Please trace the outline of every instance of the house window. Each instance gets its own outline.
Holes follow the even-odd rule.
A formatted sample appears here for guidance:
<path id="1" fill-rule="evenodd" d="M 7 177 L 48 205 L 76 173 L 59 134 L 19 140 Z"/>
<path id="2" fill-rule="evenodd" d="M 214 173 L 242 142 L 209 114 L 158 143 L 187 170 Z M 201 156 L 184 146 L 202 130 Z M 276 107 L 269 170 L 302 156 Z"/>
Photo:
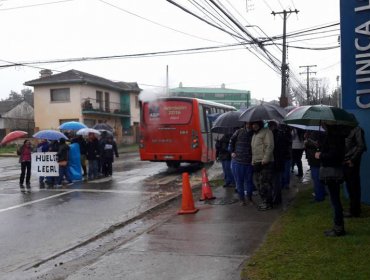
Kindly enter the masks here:
<path id="1" fill-rule="evenodd" d="M 105 92 L 105 110 L 106 112 L 110 112 L 110 97 L 109 92 Z"/>
<path id="2" fill-rule="evenodd" d="M 84 124 L 89 127 L 93 127 L 96 123 L 96 120 L 94 119 L 84 119 Z"/>
<path id="3" fill-rule="evenodd" d="M 99 110 L 102 110 L 103 108 L 103 92 L 101 91 L 96 91 L 96 102 L 99 106 Z"/>
<path id="4" fill-rule="evenodd" d="M 135 108 L 139 108 L 139 97 L 137 96 L 135 96 Z"/>
<path id="5" fill-rule="evenodd" d="M 60 125 L 64 123 L 72 121 L 79 122 L 79 119 L 59 119 L 59 123 Z"/>
<path id="6" fill-rule="evenodd" d="M 70 100 L 70 89 L 68 88 L 61 88 L 57 89 L 50 89 L 50 98 L 51 102 L 69 102 Z"/>

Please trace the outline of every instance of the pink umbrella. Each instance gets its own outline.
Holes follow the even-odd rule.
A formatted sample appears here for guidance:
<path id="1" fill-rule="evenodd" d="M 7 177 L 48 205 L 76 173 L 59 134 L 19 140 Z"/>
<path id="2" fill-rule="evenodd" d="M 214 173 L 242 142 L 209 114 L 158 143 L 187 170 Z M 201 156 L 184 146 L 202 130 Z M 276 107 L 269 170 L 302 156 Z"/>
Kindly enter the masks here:
<path id="1" fill-rule="evenodd" d="M 4 145 L 10 142 L 18 139 L 23 137 L 27 135 L 28 133 L 24 131 L 16 130 L 18 131 L 15 131 L 11 132 L 4 137 L 0 143 L 0 145 Z"/>

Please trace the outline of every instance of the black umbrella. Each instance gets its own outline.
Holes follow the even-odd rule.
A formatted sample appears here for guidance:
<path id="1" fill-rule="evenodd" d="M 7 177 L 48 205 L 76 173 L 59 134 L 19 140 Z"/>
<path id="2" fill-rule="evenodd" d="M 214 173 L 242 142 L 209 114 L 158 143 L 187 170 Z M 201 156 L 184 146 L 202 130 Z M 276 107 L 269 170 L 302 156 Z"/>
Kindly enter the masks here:
<path id="1" fill-rule="evenodd" d="M 245 110 L 241 115 L 239 119 L 241 121 L 247 122 L 251 122 L 267 120 L 275 120 L 279 122 L 281 122 L 284 118 L 286 114 L 286 111 L 282 108 L 272 104 L 266 103 L 264 103 L 259 105 L 253 106 Z"/>
<path id="2" fill-rule="evenodd" d="M 99 123 L 95 125 L 94 124 L 93 129 L 104 131 L 113 132 L 113 128 L 109 125 L 105 123 Z"/>
<path id="3" fill-rule="evenodd" d="M 239 128 L 243 126 L 244 122 L 239 120 L 239 118 L 242 113 L 241 111 L 230 111 L 222 114 L 214 121 L 213 126 L 211 129 L 211 132 L 227 134 L 225 133 L 233 133 L 235 130 L 235 128 Z"/>

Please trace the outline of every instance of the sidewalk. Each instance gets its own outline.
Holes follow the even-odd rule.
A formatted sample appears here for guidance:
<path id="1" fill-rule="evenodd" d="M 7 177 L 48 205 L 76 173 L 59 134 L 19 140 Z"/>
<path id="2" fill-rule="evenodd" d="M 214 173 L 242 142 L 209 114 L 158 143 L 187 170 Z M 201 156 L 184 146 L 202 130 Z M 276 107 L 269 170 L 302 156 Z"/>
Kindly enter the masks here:
<path id="1" fill-rule="evenodd" d="M 243 264 L 253 253 L 264 240 L 267 233 L 272 224 L 286 208 L 295 196 L 303 182 L 293 175 L 290 190 L 283 190 L 283 205 L 271 210 L 263 212 L 258 211 L 255 205 L 240 206 L 237 202 L 237 196 L 232 189 L 226 189 L 221 187 L 213 188 L 213 193 L 217 199 L 205 202 L 198 201 L 200 191 L 193 191 L 195 206 L 199 210 L 196 214 L 184 215 L 176 215 L 177 210 L 181 207 L 181 203 L 173 206 L 173 215 L 160 225 L 104 256 L 99 261 L 84 268 L 71 275 L 68 279 L 119 279 L 138 280 L 151 279 L 172 280 L 199 279 L 226 280 L 240 279 L 240 274 Z M 305 177 L 303 184 L 310 183 Z M 307 171 L 305 176 L 309 178 Z"/>

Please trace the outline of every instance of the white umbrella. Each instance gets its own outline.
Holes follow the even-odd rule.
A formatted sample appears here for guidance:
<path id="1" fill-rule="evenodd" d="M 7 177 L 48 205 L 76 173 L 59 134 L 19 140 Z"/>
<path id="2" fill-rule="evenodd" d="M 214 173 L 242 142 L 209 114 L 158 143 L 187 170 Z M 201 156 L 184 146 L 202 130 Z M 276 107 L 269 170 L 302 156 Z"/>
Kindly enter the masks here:
<path id="1" fill-rule="evenodd" d="M 92 128 L 83 128 L 79 130 L 78 130 L 76 134 L 78 135 L 82 135 L 85 136 L 89 134 L 90 133 L 96 134 L 99 135 L 101 134 L 100 131 L 97 130 Z"/>
<path id="2" fill-rule="evenodd" d="M 292 124 L 288 124 L 288 126 L 289 126 L 305 130 L 320 131 L 324 132 L 326 130 L 321 126 L 312 126 L 306 125 Z"/>

